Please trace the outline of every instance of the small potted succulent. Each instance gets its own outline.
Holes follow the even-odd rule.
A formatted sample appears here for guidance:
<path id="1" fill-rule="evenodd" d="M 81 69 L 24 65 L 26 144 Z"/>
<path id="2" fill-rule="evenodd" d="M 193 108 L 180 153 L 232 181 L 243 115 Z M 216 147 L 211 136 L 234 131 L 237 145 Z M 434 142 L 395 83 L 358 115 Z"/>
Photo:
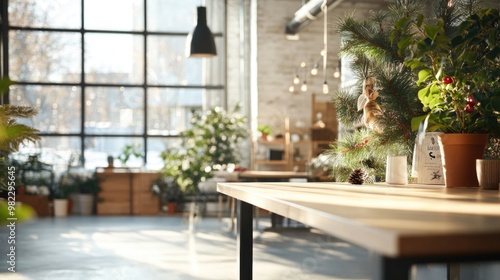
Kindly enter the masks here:
<path id="1" fill-rule="evenodd" d="M 260 134 L 260 136 L 263 141 L 267 141 L 269 136 L 272 134 L 272 130 L 270 125 L 264 124 L 260 124 L 257 129 Z"/>

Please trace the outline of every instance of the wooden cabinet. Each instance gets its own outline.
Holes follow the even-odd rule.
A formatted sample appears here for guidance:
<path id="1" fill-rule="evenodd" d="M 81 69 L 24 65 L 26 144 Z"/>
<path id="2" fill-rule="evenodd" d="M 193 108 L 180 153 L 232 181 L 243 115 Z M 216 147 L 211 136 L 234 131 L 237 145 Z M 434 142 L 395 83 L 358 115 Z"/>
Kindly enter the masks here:
<path id="1" fill-rule="evenodd" d="M 97 214 L 102 215 L 155 215 L 161 212 L 159 197 L 152 194 L 151 187 L 154 181 L 160 178 L 160 173 L 127 170 L 115 169 L 101 171 L 96 173 L 100 180 L 101 190 L 98 195 Z"/>

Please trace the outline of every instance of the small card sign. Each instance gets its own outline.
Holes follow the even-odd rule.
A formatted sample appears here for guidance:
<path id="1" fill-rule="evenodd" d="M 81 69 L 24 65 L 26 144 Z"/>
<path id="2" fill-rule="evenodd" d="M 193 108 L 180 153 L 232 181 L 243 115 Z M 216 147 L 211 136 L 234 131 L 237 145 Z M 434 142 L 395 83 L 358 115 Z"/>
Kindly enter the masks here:
<path id="1" fill-rule="evenodd" d="M 416 141 L 413 154 L 412 171 L 412 177 L 416 177 L 416 182 L 420 184 L 438 184 L 436 185 L 444 184 L 444 177 L 440 151 L 438 141 L 438 135 L 443 134 L 440 132 L 427 132 L 424 139 L 420 144 Z"/>

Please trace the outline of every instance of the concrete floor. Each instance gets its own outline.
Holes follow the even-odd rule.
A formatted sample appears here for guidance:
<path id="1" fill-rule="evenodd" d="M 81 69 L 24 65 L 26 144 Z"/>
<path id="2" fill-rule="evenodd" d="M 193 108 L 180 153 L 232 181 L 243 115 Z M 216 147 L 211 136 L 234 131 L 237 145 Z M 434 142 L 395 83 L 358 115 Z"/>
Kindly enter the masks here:
<path id="1" fill-rule="evenodd" d="M 15 273 L 9 272 L 7 262 L 9 251 L 8 236 L 11 232 L 4 225 L 0 230 L 0 280 L 24 280 L 28 279 L 41 280 L 101 280 L 129 280 L 135 279 L 146 280 L 165 279 L 169 280 L 214 279 L 237 279 L 236 246 L 235 236 L 228 228 L 228 219 L 203 218 L 196 221 L 191 225 L 184 217 L 101 217 L 95 216 L 85 217 L 72 216 L 65 218 L 44 218 L 18 224 L 15 232 L 16 260 Z M 277 280 L 336 279 L 357 280 L 370 278 L 370 253 L 363 249 L 313 231 L 293 230 L 274 232 L 264 229 L 270 226 L 268 217 L 260 218 L 259 229 L 254 231 L 254 279 L 263 280 Z M 500 264 L 461 265 L 461 280 L 500 280 Z M 446 280 L 446 272 L 443 265 L 420 265 L 411 269 L 412 280 Z"/>
<path id="2" fill-rule="evenodd" d="M 10 280 L 17 279 L 85 280 L 102 279 L 141 279 L 145 280 L 156 279 L 181 280 L 198 279 L 236 279 L 237 266 L 236 259 L 237 250 L 235 236 L 227 229 L 228 220 L 220 222 L 215 218 L 205 218 L 197 220 L 194 224 L 194 230 L 190 233 L 188 221 L 182 217 L 83 217 L 71 216 L 66 218 L 45 218 L 19 224 L 16 230 L 16 273 L 8 272 L 6 263 L 8 251 L 7 238 L 8 233 L 4 228 L 0 232 L 0 279 Z M 289 279 L 368 279 L 369 256 L 365 250 L 317 233 L 300 230 L 293 230 L 279 233 L 261 230 L 270 225 L 265 217 L 259 221 L 260 230 L 254 232 L 254 279 L 264 280 Z"/>

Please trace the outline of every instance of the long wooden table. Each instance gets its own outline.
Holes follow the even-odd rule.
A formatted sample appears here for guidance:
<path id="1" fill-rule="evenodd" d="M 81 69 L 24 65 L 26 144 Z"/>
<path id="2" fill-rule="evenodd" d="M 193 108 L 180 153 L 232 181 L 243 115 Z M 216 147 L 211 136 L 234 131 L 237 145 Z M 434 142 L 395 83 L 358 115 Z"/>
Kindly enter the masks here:
<path id="1" fill-rule="evenodd" d="M 242 181 L 267 181 L 272 180 L 276 182 L 278 181 L 283 182 L 289 181 L 292 179 L 305 179 L 308 181 L 314 181 L 319 177 L 316 175 L 312 175 L 308 173 L 304 172 L 284 171 L 264 171 L 252 170 L 248 170 L 242 172 L 238 174 L 238 179 Z"/>
<path id="2" fill-rule="evenodd" d="M 500 260 L 500 192 L 477 189 L 449 189 L 442 186 L 411 185 L 396 187 L 384 184 L 355 186 L 348 184 L 327 182 L 329 183 L 218 183 L 218 191 L 238 200 L 238 245 L 239 279 L 252 279 L 252 249 L 253 245 L 252 208 L 256 206 L 300 222 L 323 231 L 328 234 L 368 249 L 374 253 L 373 280 L 408 280 L 411 265 L 419 263 L 448 263 L 470 261 Z"/>

